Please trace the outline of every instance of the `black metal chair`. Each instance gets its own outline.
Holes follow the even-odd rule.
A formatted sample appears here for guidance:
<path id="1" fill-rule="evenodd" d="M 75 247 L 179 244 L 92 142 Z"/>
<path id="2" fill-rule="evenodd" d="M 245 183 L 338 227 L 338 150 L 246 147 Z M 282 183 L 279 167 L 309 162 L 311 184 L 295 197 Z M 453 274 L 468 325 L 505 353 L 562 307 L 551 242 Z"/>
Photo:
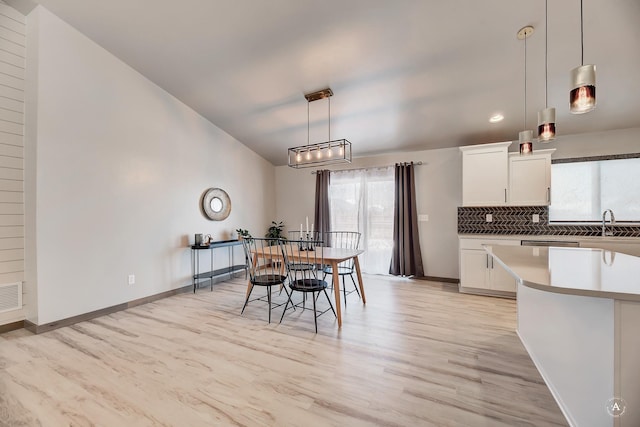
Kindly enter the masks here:
<path id="1" fill-rule="evenodd" d="M 348 231 L 332 231 L 324 233 L 324 240 L 328 247 L 351 249 L 359 249 L 361 233 Z M 353 292 L 356 291 L 359 297 L 361 297 L 359 290 L 354 278 L 355 266 L 354 258 L 338 264 L 338 274 L 341 278 L 345 304 L 345 306 L 347 301 L 346 297 Z M 353 283 L 355 289 L 348 291 L 346 290 L 345 276 L 349 276 Z M 331 266 L 326 266 L 323 270 L 324 274 L 323 279 L 326 279 L 327 274 L 333 277 L 333 270 Z M 340 283 L 336 284 L 332 282 L 332 286 L 339 286 Z"/>
<path id="2" fill-rule="evenodd" d="M 320 240 L 320 233 L 317 231 L 307 233 L 302 231 L 302 235 L 299 231 L 289 231 L 289 241 L 306 241 L 311 240 L 316 242 Z M 294 272 L 299 271 L 311 270 L 317 268 L 323 269 L 325 266 L 318 266 L 314 264 L 309 264 L 302 262 L 293 262 L 289 265 L 289 269 Z"/>
<path id="3" fill-rule="evenodd" d="M 311 266 L 324 265 L 324 249 L 321 241 L 307 240 L 289 240 L 283 242 L 285 266 L 287 270 L 289 280 L 287 284 L 291 291 L 288 295 L 288 299 L 279 322 L 281 323 L 290 303 L 294 309 L 301 306 L 304 312 L 306 309 L 306 294 L 311 293 L 313 305 L 315 330 L 317 334 L 317 318 L 326 312 L 330 309 L 337 318 L 337 315 L 326 290 L 328 286 L 326 282 L 318 276 L 323 269 L 313 268 L 300 269 L 299 266 L 304 265 Z M 325 294 L 330 307 L 318 314 L 316 292 L 318 296 L 321 292 Z M 295 291 L 303 293 L 302 303 L 294 304 L 291 298 Z"/>
<path id="4" fill-rule="evenodd" d="M 267 300 L 269 307 L 269 324 L 271 320 L 271 312 L 272 308 L 281 306 L 285 302 L 278 304 L 272 304 L 272 287 L 275 286 L 282 288 L 287 277 L 282 262 L 284 248 L 280 239 L 273 239 L 255 238 L 251 237 L 242 240 L 244 250 L 249 274 L 250 290 L 249 288 L 241 313 L 242 314 L 250 301 L 264 301 L 264 296 L 250 300 L 251 294 L 255 286 L 267 287 Z M 285 286 L 285 291 L 289 297 L 289 294 Z"/>

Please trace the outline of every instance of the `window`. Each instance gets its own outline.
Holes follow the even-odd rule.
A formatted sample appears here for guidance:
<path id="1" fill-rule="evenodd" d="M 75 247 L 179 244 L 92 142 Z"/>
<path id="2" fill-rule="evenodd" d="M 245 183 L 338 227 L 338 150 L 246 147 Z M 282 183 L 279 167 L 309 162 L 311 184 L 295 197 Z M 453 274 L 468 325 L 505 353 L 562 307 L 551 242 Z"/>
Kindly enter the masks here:
<path id="1" fill-rule="evenodd" d="M 394 167 L 360 170 L 332 171 L 329 192 L 331 224 L 332 231 L 359 231 L 361 235 L 361 248 L 365 250 L 364 254 L 359 257 L 362 271 L 375 274 L 388 274 L 393 246 L 394 185 Z"/>
<path id="2" fill-rule="evenodd" d="M 640 158 L 627 158 L 621 159 L 586 161 L 552 164 L 552 179 L 551 204 L 549 211 L 550 221 L 580 221 L 597 222 L 601 221 L 603 211 L 610 208 L 615 213 L 616 221 L 640 221 Z"/>

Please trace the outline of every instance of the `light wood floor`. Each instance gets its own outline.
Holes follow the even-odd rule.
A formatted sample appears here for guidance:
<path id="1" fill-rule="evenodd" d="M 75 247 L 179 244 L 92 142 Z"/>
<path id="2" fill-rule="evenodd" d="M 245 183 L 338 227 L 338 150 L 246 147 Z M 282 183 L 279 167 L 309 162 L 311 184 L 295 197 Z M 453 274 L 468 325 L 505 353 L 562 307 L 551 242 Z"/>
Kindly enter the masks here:
<path id="1" fill-rule="evenodd" d="M 246 282 L 237 279 L 215 285 L 213 293 L 203 287 L 195 294 L 183 294 L 35 336 L 23 330 L 0 335 L 0 426 L 8 426 L 266 426 L 530 426 L 567 425 L 556 404 L 515 333 L 515 301 L 458 294 L 453 287 L 432 282 L 365 276 L 368 305 L 363 306 L 355 293 L 349 296 L 340 331 L 330 311 L 319 319 L 319 334 L 314 334 L 312 312 L 287 313 L 282 324 L 278 322 L 282 307 L 274 310 L 275 323 L 267 324 L 266 303 L 252 302 L 240 317 Z"/>

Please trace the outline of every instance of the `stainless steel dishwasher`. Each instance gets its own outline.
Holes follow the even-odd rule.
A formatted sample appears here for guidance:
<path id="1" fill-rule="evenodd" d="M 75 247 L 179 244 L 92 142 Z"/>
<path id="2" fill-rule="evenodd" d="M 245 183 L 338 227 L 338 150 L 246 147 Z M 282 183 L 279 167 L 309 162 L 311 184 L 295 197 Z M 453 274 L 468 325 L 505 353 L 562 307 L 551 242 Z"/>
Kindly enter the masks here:
<path id="1" fill-rule="evenodd" d="M 580 245 L 578 241 L 552 240 L 521 240 L 521 246 L 533 246 L 548 247 L 552 246 L 557 247 L 579 247 Z"/>

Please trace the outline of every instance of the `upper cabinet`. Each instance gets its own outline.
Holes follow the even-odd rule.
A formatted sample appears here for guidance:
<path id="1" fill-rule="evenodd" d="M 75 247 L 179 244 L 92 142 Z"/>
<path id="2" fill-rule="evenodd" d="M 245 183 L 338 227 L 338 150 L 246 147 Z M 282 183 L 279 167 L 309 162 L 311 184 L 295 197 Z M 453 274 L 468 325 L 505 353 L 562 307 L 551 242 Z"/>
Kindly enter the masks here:
<path id="1" fill-rule="evenodd" d="M 546 150 L 540 150 L 528 155 L 521 155 L 518 153 L 509 153 L 509 192 L 508 205 L 536 206 L 540 205 L 545 206 L 550 204 L 551 184 L 551 156 L 555 149 L 550 149 Z"/>
<path id="2" fill-rule="evenodd" d="M 507 204 L 508 172 L 508 148 L 511 142 L 504 142 L 463 147 L 459 147 L 462 153 L 463 195 L 463 206 L 499 206 Z"/>
<path id="3" fill-rule="evenodd" d="M 462 153 L 463 197 L 463 206 L 467 207 L 480 206 L 527 206 L 550 205 L 551 183 L 551 156 L 555 149 L 538 150 L 531 154 L 521 155 L 517 152 L 508 153 L 510 142 L 459 147 Z"/>

